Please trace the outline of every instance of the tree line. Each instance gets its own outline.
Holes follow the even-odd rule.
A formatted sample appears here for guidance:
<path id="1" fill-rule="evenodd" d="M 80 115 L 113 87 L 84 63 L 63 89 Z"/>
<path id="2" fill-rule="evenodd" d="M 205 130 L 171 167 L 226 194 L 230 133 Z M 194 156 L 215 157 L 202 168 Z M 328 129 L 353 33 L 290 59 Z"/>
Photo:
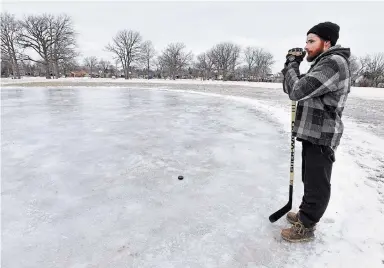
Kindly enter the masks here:
<path id="1" fill-rule="evenodd" d="M 113 59 L 112 63 L 94 56 L 86 57 L 81 64 L 76 59 L 82 55 L 78 52 L 77 35 L 71 17 L 65 14 L 60 15 L 44 14 L 26 16 L 22 19 L 16 19 L 14 15 L 6 12 L 1 14 L 1 50 L 2 76 L 21 77 L 21 70 L 28 75 L 44 75 L 47 79 L 56 78 L 65 75 L 77 75 L 82 76 L 81 71 L 85 69 L 93 76 L 121 76 L 128 79 L 134 76 L 149 78 L 153 77 L 174 79 L 181 78 L 190 78 L 257 81 L 268 81 L 271 77 L 272 66 L 275 62 L 273 55 L 264 48 L 247 46 L 243 49 L 238 45 L 232 42 L 222 42 L 202 53 L 195 56 L 183 43 L 178 42 L 169 44 L 161 51 L 155 51 L 152 41 L 144 39 L 140 32 L 129 29 L 120 30 L 103 48 L 111 54 Z M 378 86 L 384 82 L 384 52 L 358 58 L 355 56 L 351 57 L 351 71 L 354 84 L 359 83 L 363 86 Z"/>

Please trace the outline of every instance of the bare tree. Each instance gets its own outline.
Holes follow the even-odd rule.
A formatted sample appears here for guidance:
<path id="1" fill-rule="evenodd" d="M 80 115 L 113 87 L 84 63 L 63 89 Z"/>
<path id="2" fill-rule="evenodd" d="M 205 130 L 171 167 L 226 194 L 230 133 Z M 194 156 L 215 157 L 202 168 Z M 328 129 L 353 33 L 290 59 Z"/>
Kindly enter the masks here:
<path id="1" fill-rule="evenodd" d="M 354 85 L 356 80 L 358 79 L 358 77 L 362 75 L 362 72 L 365 67 L 364 62 L 361 58 L 360 61 L 359 61 L 357 57 L 353 55 L 351 55 L 349 59 L 350 64 L 350 68 L 351 74 L 352 85 Z"/>
<path id="2" fill-rule="evenodd" d="M 258 79 L 262 79 L 266 77 L 271 71 L 271 68 L 274 62 L 273 57 L 273 55 L 269 52 L 261 48 L 254 48 L 253 52 L 254 62 L 254 74 Z"/>
<path id="3" fill-rule="evenodd" d="M 12 66 L 11 61 L 8 57 L 7 59 L 7 55 L 2 55 L 1 60 L 1 72 L 2 76 L 4 73 L 5 77 L 9 77 L 12 72 Z"/>
<path id="4" fill-rule="evenodd" d="M 36 67 L 33 62 L 27 61 L 22 61 L 22 65 L 21 63 L 22 68 L 24 71 L 25 75 L 32 76 L 36 75 L 35 74 Z"/>
<path id="5" fill-rule="evenodd" d="M 20 22 L 15 19 L 14 15 L 7 13 L 1 13 L 1 53 L 3 58 L 7 58 L 12 67 L 13 73 L 13 77 L 20 79 L 20 72 L 18 64 L 18 45 L 17 41 L 21 32 L 21 26 Z"/>
<path id="6" fill-rule="evenodd" d="M 163 61 L 162 60 L 161 56 L 158 56 L 154 62 L 154 63 L 156 67 L 156 75 L 160 77 L 158 78 L 165 78 L 164 73 L 165 66 Z"/>
<path id="7" fill-rule="evenodd" d="M 211 76 L 211 74 L 213 66 L 213 61 L 211 55 L 208 53 L 202 53 L 197 56 L 197 61 L 195 65 L 195 67 L 199 72 L 199 73 L 203 80 L 209 79 Z"/>
<path id="8" fill-rule="evenodd" d="M 183 43 L 172 43 L 168 45 L 159 58 L 160 64 L 163 66 L 168 70 L 169 74 L 173 80 L 175 80 L 180 71 L 185 67 L 191 62 L 193 57 L 192 52 L 186 52 L 184 51 L 186 47 Z"/>
<path id="9" fill-rule="evenodd" d="M 75 32 L 73 26 L 72 20 L 69 16 L 65 15 L 60 15 L 53 20 L 50 24 L 50 29 L 49 31 L 52 42 L 52 46 L 50 48 L 50 55 L 53 68 L 56 79 L 59 77 L 59 62 L 69 61 L 79 55 L 75 50 L 76 46 Z"/>
<path id="10" fill-rule="evenodd" d="M 244 59 L 247 66 L 247 72 L 249 80 L 260 80 L 264 78 L 271 72 L 271 68 L 274 62 L 272 54 L 265 50 L 261 48 L 255 47 L 247 47 L 244 51 Z"/>
<path id="11" fill-rule="evenodd" d="M 149 80 L 150 67 L 152 59 L 155 57 L 156 53 L 156 52 L 151 41 L 145 41 L 142 45 L 142 52 L 141 50 L 142 55 L 141 58 L 143 62 L 146 66 L 147 72 L 147 77 Z"/>
<path id="12" fill-rule="evenodd" d="M 111 75 L 115 76 L 116 79 L 117 75 L 117 68 L 112 64 L 108 65 L 107 67 Z"/>
<path id="13" fill-rule="evenodd" d="M 44 76 L 45 74 L 45 66 L 41 63 L 30 61 L 22 61 L 22 67 L 26 75 L 35 76 Z"/>
<path id="14" fill-rule="evenodd" d="M 364 67 L 363 73 L 364 77 L 365 77 L 373 82 L 373 86 L 377 87 L 380 81 L 384 79 L 384 53 L 377 53 L 373 55 L 369 55 L 362 59 L 362 64 Z"/>
<path id="15" fill-rule="evenodd" d="M 111 64 L 110 61 L 106 61 L 102 59 L 99 61 L 99 65 L 101 69 L 103 76 L 105 79 L 106 72 L 107 72 L 110 65 Z"/>
<path id="16" fill-rule="evenodd" d="M 98 61 L 96 57 L 94 56 L 90 56 L 92 57 L 86 57 L 84 60 L 84 65 L 90 69 L 91 79 L 93 75 L 93 70 L 94 70 L 98 63 Z"/>
<path id="17" fill-rule="evenodd" d="M 238 45 L 228 42 L 224 42 L 216 45 L 208 52 L 212 55 L 213 63 L 217 71 L 222 74 L 224 80 L 228 80 L 228 73 L 234 74 L 235 69 L 238 63 L 239 56 L 240 52 L 240 48 Z"/>
<path id="18" fill-rule="evenodd" d="M 41 58 L 41 60 L 37 60 L 33 59 L 28 56 L 24 59 L 30 60 L 34 62 L 43 64 L 45 69 L 45 74 L 47 79 L 51 79 L 50 70 L 51 48 L 55 41 L 52 37 L 51 31 L 54 21 L 54 17 L 51 15 L 44 14 L 42 15 L 31 15 L 25 18 L 22 22 L 23 30 L 20 36 L 19 42 L 23 48 L 30 48 L 34 50 Z"/>
<path id="19" fill-rule="evenodd" d="M 252 71 L 255 65 L 255 52 L 254 48 L 248 46 L 248 47 L 245 48 L 244 53 L 244 59 L 247 66 L 247 71 L 249 81 L 250 80 L 252 73 Z"/>
<path id="20" fill-rule="evenodd" d="M 122 75 L 120 75 L 119 65 L 120 61 L 118 58 L 114 60 L 115 67 L 116 73 L 116 78 Z"/>
<path id="21" fill-rule="evenodd" d="M 106 46 L 106 50 L 111 52 L 115 54 L 115 58 L 119 60 L 123 67 L 125 75 L 125 79 L 129 79 L 129 72 L 131 64 L 136 61 L 140 60 L 141 46 L 142 37 L 139 32 L 134 31 L 130 30 L 124 30 L 119 32 L 113 39 L 113 43 Z"/>

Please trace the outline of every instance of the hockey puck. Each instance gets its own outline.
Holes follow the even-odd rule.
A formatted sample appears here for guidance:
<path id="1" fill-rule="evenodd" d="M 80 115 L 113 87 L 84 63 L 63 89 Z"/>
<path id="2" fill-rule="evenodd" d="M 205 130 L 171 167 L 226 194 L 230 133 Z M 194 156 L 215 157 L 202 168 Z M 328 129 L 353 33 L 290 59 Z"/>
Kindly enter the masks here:
<path id="1" fill-rule="evenodd" d="M 181 175 L 179 176 L 178 177 L 179 180 L 183 180 L 185 178 Z"/>

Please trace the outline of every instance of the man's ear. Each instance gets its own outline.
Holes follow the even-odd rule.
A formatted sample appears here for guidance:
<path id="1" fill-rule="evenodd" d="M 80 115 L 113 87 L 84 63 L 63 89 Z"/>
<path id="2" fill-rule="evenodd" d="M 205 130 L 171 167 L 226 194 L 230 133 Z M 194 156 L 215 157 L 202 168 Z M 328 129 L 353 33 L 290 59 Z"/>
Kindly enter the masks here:
<path id="1" fill-rule="evenodd" d="M 325 48 L 329 49 L 332 45 L 331 46 L 331 42 L 327 40 L 324 41 Z"/>

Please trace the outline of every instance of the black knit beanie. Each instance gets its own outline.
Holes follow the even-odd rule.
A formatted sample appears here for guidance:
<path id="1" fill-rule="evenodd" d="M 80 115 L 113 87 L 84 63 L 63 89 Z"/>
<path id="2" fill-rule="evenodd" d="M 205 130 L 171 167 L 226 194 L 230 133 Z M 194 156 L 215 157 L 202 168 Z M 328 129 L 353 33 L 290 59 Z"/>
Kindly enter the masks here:
<path id="1" fill-rule="evenodd" d="M 330 41 L 333 47 L 336 43 L 339 37 L 339 32 L 340 28 L 337 24 L 330 22 L 324 22 L 316 25 L 311 28 L 307 33 L 307 34 L 312 33 L 317 35 L 323 39 L 326 40 Z"/>

